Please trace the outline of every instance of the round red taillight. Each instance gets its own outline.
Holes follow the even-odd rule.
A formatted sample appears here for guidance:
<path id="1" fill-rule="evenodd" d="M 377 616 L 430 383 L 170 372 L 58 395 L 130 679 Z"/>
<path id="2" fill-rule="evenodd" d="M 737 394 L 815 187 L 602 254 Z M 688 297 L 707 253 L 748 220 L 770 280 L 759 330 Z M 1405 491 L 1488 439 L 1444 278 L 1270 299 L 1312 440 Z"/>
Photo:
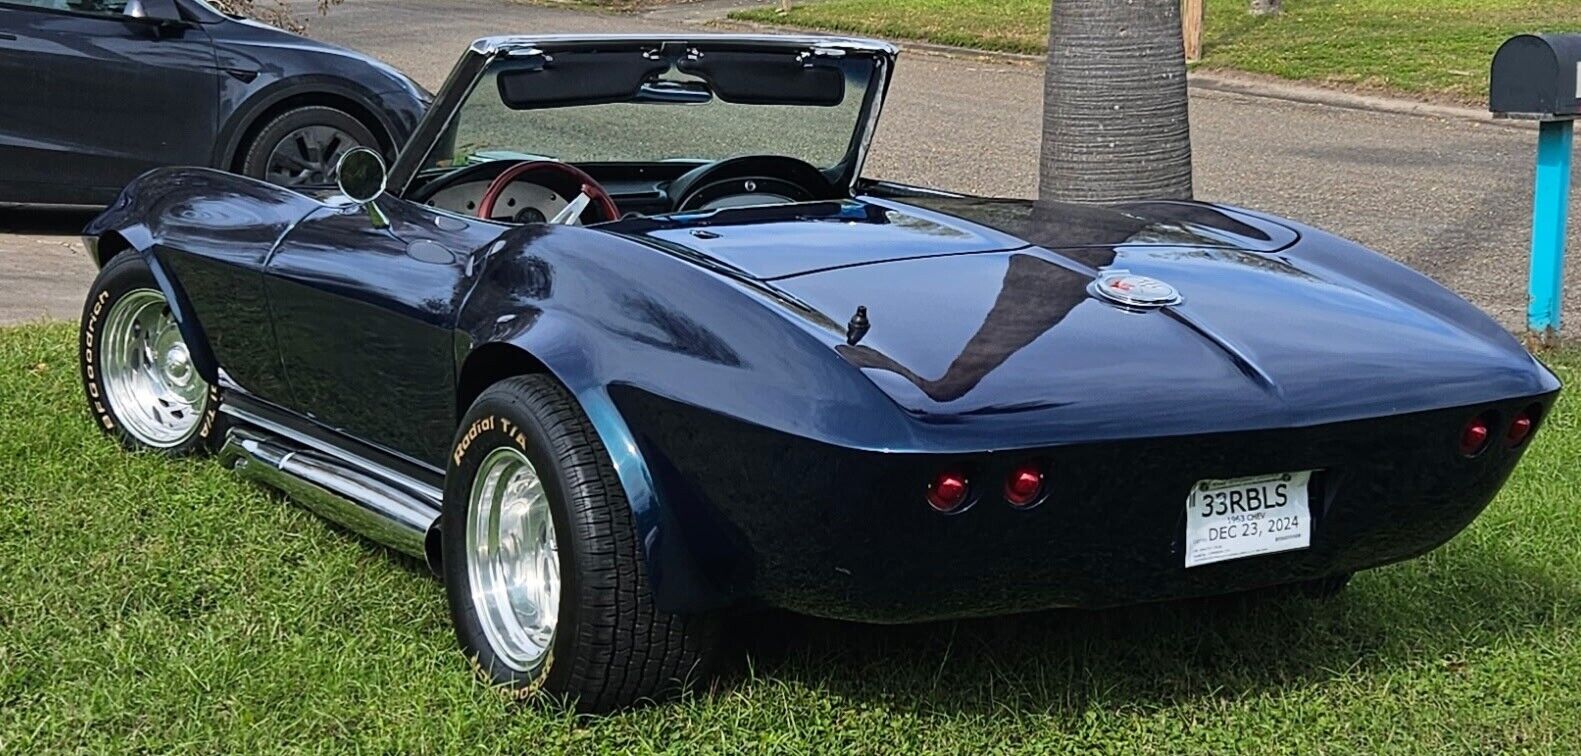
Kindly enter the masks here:
<path id="1" fill-rule="evenodd" d="M 1463 429 L 1459 443 L 1460 453 L 1464 456 L 1470 457 L 1478 455 L 1486 448 L 1490 433 L 1489 425 L 1486 418 L 1481 415 L 1470 420 Z"/>
<path id="2" fill-rule="evenodd" d="M 964 473 L 956 470 L 940 472 L 928 486 L 926 496 L 928 504 L 935 510 L 942 513 L 950 513 L 958 510 L 967 502 L 970 491 L 969 480 Z"/>
<path id="3" fill-rule="evenodd" d="M 1505 437 L 1506 444 L 1512 448 L 1522 445 L 1530 436 L 1535 424 L 1534 418 L 1529 410 L 1518 414 L 1507 431 Z"/>
<path id="4" fill-rule="evenodd" d="M 1043 491 L 1044 475 L 1036 465 L 1026 464 L 1012 470 L 1005 482 L 1004 495 L 1008 502 L 1017 507 L 1027 507 L 1037 503 Z"/>

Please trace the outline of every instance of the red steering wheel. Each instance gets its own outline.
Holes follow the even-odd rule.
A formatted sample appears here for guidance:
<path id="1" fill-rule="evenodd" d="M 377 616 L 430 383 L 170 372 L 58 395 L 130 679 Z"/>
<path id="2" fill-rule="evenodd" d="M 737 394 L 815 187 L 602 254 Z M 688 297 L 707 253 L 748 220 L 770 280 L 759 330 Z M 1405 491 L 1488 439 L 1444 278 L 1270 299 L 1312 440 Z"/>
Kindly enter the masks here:
<path id="1" fill-rule="evenodd" d="M 589 198 L 590 204 L 596 207 L 604 221 L 613 221 L 620 217 L 618 208 L 609 194 L 599 183 L 585 172 L 570 164 L 553 161 L 524 161 L 504 170 L 487 187 L 478 203 L 477 216 L 491 221 L 496 203 L 508 185 L 531 173 L 549 173 L 561 175 L 572 184 L 579 184 L 581 193 Z"/>

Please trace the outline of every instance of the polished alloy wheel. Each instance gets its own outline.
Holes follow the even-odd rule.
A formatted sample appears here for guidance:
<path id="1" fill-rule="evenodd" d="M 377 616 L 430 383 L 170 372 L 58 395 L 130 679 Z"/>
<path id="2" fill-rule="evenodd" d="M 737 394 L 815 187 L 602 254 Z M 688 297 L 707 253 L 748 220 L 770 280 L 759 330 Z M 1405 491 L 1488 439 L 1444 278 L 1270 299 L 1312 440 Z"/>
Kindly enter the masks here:
<path id="1" fill-rule="evenodd" d="M 346 132 L 332 126 L 314 125 L 295 129 L 275 145 L 267 160 L 265 179 L 280 186 L 333 186 L 336 164 L 343 153 L 359 145 L 356 139 Z"/>
<path id="2" fill-rule="evenodd" d="M 466 557 L 472 601 L 488 643 L 500 661 L 518 671 L 534 673 L 546 667 L 557 624 L 561 585 L 558 549 L 550 504 L 537 471 L 521 451 L 504 446 L 490 452 L 479 467 L 472 483 L 467 512 Z"/>
<path id="3" fill-rule="evenodd" d="M 101 348 L 102 382 L 112 411 L 128 432 L 145 444 L 162 449 L 180 445 L 197 432 L 209 399 L 209 386 L 196 371 L 187 347 L 163 295 L 158 290 L 134 289 L 117 300 L 106 317 Z"/>

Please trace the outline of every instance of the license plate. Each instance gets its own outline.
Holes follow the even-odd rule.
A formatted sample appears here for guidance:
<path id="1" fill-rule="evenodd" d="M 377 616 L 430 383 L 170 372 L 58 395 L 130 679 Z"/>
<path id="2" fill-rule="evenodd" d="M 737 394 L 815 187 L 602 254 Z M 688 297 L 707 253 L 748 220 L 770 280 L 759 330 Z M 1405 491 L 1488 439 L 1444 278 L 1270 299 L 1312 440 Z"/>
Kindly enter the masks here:
<path id="1" fill-rule="evenodd" d="M 1309 548 L 1312 527 L 1308 494 L 1311 470 L 1225 480 L 1203 480 L 1195 485 L 1187 500 L 1186 568 L 1257 555 Z"/>

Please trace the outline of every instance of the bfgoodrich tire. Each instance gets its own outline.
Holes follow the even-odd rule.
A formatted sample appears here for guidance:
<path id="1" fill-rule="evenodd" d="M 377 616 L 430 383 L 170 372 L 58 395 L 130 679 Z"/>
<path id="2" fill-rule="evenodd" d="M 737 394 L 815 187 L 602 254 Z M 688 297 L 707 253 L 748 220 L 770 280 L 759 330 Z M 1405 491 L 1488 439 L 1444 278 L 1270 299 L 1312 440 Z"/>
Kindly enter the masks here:
<path id="1" fill-rule="evenodd" d="M 703 677 L 714 646 L 716 622 L 710 617 L 671 615 L 655 609 L 628 504 L 605 448 L 571 395 L 545 375 L 506 379 L 486 390 L 466 413 L 449 460 L 441 525 L 445 587 L 460 646 L 484 680 L 523 696 L 535 693 L 572 700 L 583 712 L 603 712 L 674 694 Z"/>
<path id="2" fill-rule="evenodd" d="M 111 259 L 100 271 L 90 289 L 79 327 L 79 367 L 87 401 L 97 426 L 130 450 L 153 450 L 175 456 L 206 452 L 217 431 L 219 392 L 199 375 L 189 350 L 171 314 L 170 307 L 142 256 L 128 251 Z"/>
<path id="3" fill-rule="evenodd" d="M 333 186 L 335 182 L 334 170 L 339 157 L 352 148 L 360 146 L 380 150 L 379 142 L 367 126 L 342 110 L 325 106 L 306 106 L 289 110 L 272 118 L 261 128 L 244 149 L 242 163 L 242 174 L 285 186 Z"/>

